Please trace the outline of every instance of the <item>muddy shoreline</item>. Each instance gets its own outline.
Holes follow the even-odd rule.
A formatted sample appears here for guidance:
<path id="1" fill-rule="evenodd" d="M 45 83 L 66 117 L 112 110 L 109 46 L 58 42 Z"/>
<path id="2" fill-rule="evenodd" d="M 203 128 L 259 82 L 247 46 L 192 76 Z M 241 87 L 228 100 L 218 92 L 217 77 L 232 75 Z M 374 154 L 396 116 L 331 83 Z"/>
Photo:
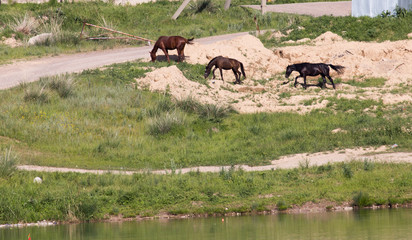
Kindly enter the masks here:
<path id="1" fill-rule="evenodd" d="M 135 217 L 124 218 L 120 215 L 116 216 L 109 216 L 105 219 L 89 221 L 47 221 L 45 220 L 34 223 L 23 223 L 23 222 L 12 224 L 1 224 L 0 229 L 12 228 L 37 227 L 46 227 L 58 225 L 69 224 L 93 223 L 116 222 L 146 221 L 157 220 L 167 221 L 170 220 L 196 218 L 221 217 L 252 216 L 255 215 L 266 215 L 289 214 L 310 214 L 340 212 L 348 212 L 362 210 L 398 209 L 399 208 L 412 208 L 412 202 L 403 204 L 374 205 L 360 208 L 348 202 L 342 204 L 338 204 L 328 201 L 322 201 L 319 203 L 315 203 L 309 202 L 302 205 L 303 206 L 294 205 L 285 210 L 279 210 L 275 208 L 269 210 L 261 211 L 239 212 L 214 213 L 196 214 L 181 214 L 177 215 L 165 213 L 160 213 L 154 216 L 148 217 L 137 216 Z M 223 217 L 221 221 L 225 221 Z"/>

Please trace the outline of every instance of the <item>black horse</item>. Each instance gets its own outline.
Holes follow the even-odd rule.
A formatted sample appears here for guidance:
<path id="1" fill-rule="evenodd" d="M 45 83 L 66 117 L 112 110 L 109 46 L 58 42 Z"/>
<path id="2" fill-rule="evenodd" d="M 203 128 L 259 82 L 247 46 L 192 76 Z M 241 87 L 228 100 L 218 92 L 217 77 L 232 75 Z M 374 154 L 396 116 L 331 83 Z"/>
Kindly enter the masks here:
<path id="1" fill-rule="evenodd" d="M 232 69 L 236 79 L 235 83 L 241 84 L 240 78 L 242 74 L 246 79 L 246 77 L 243 64 L 239 61 L 235 59 L 223 57 L 221 56 L 217 56 L 210 61 L 206 67 L 204 77 L 207 78 L 210 74 L 210 72 L 213 66 L 215 66 L 212 73 L 213 73 L 213 78 L 215 78 L 215 73 L 214 73 L 217 68 L 219 68 L 221 75 L 222 81 L 224 81 L 223 76 L 222 69 L 228 70 Z M 240 66 L 241 71 L 240 73 L 239 68 Z"/>
<path id="2" fill-rule="evenodd" d="M 300 64 L 295 64 L 287 66 L 285 77 L 288 78 L 293 71 L 297 71 L 300 75 L 295 78 L 294 86 L 296 87 L 298 78 L 301 77 L 305 80 L 303 86 L 306 90 L 307 86 L 306 81 L 306 76 L 314 76 L 321 75 L 323 79 L 323 83 L 322 88 L 326 87 L 326 80 L 325 76 L 329 79 L 332 84 L 334 89 L 336 89 L 332 78 L 330 77 L 329 72 L 329 67 L 336 71 L 340 74 L 345 67 L 344 66 L 328 64 L 320 63 L 314 63 L 316 64 L 308 63 L 298 63 Z"/>

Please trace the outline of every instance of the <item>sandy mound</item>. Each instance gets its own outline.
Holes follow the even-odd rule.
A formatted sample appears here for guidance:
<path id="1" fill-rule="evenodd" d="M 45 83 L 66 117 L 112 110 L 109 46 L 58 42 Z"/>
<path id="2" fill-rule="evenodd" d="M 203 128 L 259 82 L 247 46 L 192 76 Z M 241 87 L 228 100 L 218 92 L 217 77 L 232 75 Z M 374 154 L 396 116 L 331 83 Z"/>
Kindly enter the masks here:
<path id="1" fill-rule="evenodd" d="M 245 65 L 246 75 L 253 79 L 270 78 L 275 73 L 284 71 L 284 66 L 285 62 L 274 55 L 272 50 L 265 48 L 258 38 L 250 35 L 245 35 L 232 40 L 222 41 L 215 44 L 206 45 L 202 45 L 198 43 L 194 43 L 193 45 L 187 45 L 185 51 L 187 56 L 187 62 L 194 64 L 207 64 L 213 57 L 221 55 L 227 57 L 234 58 L 240 61 Z M 232 72 L 228 71 L 224 73 L 224 78 L 234 82 L 234 76 Z"/>
<path id="2" fill-rule="evenodd" d="M 23 46 L 23 42 L 22 44 L 21 40 L 17 40 L 13 37 L 9 38 L 2 37 L 2 41 L 0 43 L 7 45 L 13 48 Z"/>
<path id="3" fill-rule="evenodd" d="M 314 43 L 317 45 L 321 45 L 332 44 L 336 42 L 342 42 L 343 40 L 344 39 L 340 36 L 329 31 L 328 31 L 318 37 L 314 39 Z"/>
<path id="4" fill-rule="evenodd" d="M 195 98 L 204 103 L 223 104 L 229 104 L 242 113 L 291 111 L 303 113 L 319 108 L 324 108 L 328 102 L 326 98 L 332 96 L 340 98 L 381 100 L 386 104 L 410 104 L 412 97 L 411 90 L 404 91 L 405 87 L 410 89 L 410 81 L 412 74 L 412 69 L 408 66 L 412 59 L 412 40 L 378 43 L 350 42 L 343 40 L 339 35 L 328 32 L 311 41 L 310 45 L 291 46 L 270 50 L 264 47 L 260 40 L 253 36 L 247 35 L 231 40 L 218 42 L 214 44 L 206 45 L 195 43 L 186 47 L 187 62 L 194 64 L 206 64 L 214 57 L 220 55 L 237 59 L 244 63 L 247 78 L 242 85 L 233 85 L 234 77 L 232 71 L 224 71 L 225 82 L 221 82 L 219 71 L 215 71 L 217 79 L 209 82 L 210 87 L 188 80 L 184 76 L 176 66 L 161 68 L 149 73 L 143 78 L 137 80 L 139 86 L 148 88 L 153 91 L 169 91 L 175 98 L 180 99 L 190 96 Z M 343 84 L 337 84 L 337 91 L 329 89 L 319 91 L 317 86 L 303 91 L 301 87 L 295 88 L 289 84 L 281 84 L 286 80 L 283 75 L 287 65 L 300 62 L 321 62 L 345 66 L 345 72 L 338 76 L 335 71 L 331 71 L 332 78 L 342 77 Z M 343 82 L 350 80 L 363 81 L 364 78 L 381 77 L 388 79 L 383 88 L 361 88 L 348 85 Z M 308 83 L 315 83 L 317 78 L 308 78 Z M 296 71 L 290 78 L 297 76 Z M 175 54 L 172 50 L 171 54 Z"/>

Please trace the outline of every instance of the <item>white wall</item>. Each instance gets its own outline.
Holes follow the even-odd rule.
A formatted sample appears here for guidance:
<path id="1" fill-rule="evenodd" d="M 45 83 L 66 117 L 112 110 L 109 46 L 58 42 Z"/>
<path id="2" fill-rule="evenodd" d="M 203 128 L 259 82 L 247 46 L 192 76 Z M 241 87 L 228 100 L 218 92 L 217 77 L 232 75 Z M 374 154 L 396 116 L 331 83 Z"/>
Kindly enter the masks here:
<path id="1" fill-rule="evenodd" d="M 368 16 L 373 17 L 377 16 L 383 12 L 384 11 L 388 11 L 393 12 L 397 5 L 403 8 L 410 9 L 412 6 L 412 0 L 352 0 L 352 16 L 356 17 L 363 16 Z"/>

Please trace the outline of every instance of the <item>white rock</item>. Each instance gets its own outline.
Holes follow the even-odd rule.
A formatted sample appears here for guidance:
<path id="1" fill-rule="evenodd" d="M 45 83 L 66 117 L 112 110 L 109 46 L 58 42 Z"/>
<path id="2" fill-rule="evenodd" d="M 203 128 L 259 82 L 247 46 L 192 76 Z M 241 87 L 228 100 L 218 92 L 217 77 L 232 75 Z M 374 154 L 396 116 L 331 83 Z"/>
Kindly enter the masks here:
<path id="1" fill-rule="evenodd" d="M 47 41 L 47 40 L 51 40 L 52 36 L 52 33 L 44 33 L 40 34 L 29 39 L 28 44 L 28 45 L 32 45 L 41 44 Z"/>
<path id="2" fill-rule="evenodd" d="M 42 183 L 42 179 L 39 177 L 35 177 L 33 181 L 35 183 Z"/>

